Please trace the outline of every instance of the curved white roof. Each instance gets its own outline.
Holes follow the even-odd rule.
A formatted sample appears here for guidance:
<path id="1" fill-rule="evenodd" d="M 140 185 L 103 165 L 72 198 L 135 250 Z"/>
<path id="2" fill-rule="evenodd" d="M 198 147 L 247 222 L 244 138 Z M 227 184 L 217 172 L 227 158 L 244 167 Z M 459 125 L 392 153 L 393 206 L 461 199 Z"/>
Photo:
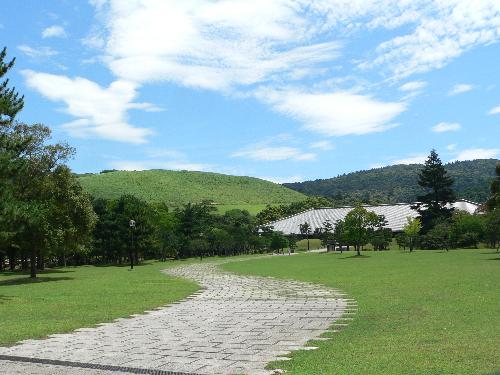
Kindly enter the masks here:
<path id="1" fill-rule="evenodd" d="M 326 208 L 313 209 L 273 222 L 269 224 L 275 231 L 279 231 L 285 234 L 300 234 L 300 225 L 306 222 L 311 226 L 311 230 L 313 233 L 316 229 L 324 227 L 323 223 L 328 219 L 334 226 L 337 220 L 343 220 L 345 217 L 354 207 L 348 207 L 332 208 L 324 207 Z M 407 217 L 415 218 L 419 216 L 418 212 L 410 207 L 414 204 L 402 204 L 363 206 L 364 208 L 379 215 L 384 215 L 388 223 L 386 227 L 396 232 L 403 230 L 404 226 L 407 222 Z M 452 205 L 457 209 L 464 210 L 472 214 L 480 206 L 472 202 L 459 200 Z"/>

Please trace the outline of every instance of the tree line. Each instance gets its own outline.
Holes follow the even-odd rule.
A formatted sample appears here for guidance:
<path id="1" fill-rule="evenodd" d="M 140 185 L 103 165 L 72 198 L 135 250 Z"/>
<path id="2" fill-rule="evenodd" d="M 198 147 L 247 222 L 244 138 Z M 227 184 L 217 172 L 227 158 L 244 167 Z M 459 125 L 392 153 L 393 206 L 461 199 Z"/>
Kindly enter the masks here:
<path id="1" fill-rule="evenodd" d="M 413 207 L 419 214 L 418 218 L 409 217 L 402 233 L 396 234 L 396 240 L 400 248 L 412 250 L 418 247 L 425 249 L 446 249 L 464 247 L 477 247 L 480 242 L 484 242 L 493 248 L 500 246 L 500 163 L 495 168 L 496 177 L 491 184 L 491 194 L 489 200 L 482 206 L 477 214 L 470 214 L 464 211 L 453 209 L 452 204 L 457 200 L 453 188 L 454 182 L 444 167 L 436 151 L 432 150 L 418 176 L 418 183 L 424 193 L 417 197 L 418 201 Z M 373 246 L 374 250 L 381 250 L 386 249 L 392 240 L 393 234 L 391 230 L 385 227 L 386 223 L 385 218 L 367 210 L 361 206 L 357 206 L 347 214 L 345 218 L 334 223 L 327 221 L 313 235 L 321 239 L 325 246 L 333 245 L 333 251 L 337 246 L 341 251 L 346 247 L 353 246 L 359 255 L 362 248 L 369 243 Z M 309 239 L 311 235 L 311 229 L 307 222 L 300 225 L 300 231 L 303 237 Z M 269 207 L 263 215 L 270 215 L 279 213 L 280 207 L 273 208 Z"/>

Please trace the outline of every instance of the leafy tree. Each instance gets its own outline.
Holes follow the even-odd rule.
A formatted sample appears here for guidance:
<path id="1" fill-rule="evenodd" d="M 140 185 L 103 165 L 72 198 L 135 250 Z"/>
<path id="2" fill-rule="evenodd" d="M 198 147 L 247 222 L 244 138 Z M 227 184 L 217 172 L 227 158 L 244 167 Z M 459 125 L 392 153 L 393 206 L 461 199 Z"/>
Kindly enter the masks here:
<path id="1" fill-rule="evenodd" d="M 344 227 L 346 239 L 352 244 L 354 245 L 358 256 L 360 255 L 361 247 L 368 243 L 370 235 L 380 222 L 380 217 L 374 213 L 366 210 L 364 207 L 358 206 L 349 212 L 344 219 Z"/>
<path id="2" fill-rule="evenodd" d="M 288 239 L 280 232 L 274 232 L 272 236 L 271 242 L 270 247 L 271 245 L 271 250 L 277 250 L 283 252 L 284 248 L 288 247 Z"/>
<path id="3" fill-rule="evenodd" d="M 484 237 L 484 218 L 476 215 L 472 215 L 463 211 L 458 211 L 453 214 L 452 223 L 450 230 L 450 245 L 453 247 L 477 247 L 478 242 Z"/>
<path id="4" fill-rule="evenodd" d="M 402 233 L 398 233 L 395 237 L 396 241 L 400 250 L 402 247 L 405 251 L 406 250 L 406 246 L 408 246 L 408 240 L 406 235 L 403 231 Z"/>
<path id="5" fill-rule="evenodd" d="M 9 162 L 16 165 L 18 159 L 22 159 L 22 174 L 19 170 L 10 177 L 13 185 L 12 195 L 16 208 L 16 214 L 11 215 L 17 227 L 15 241 L 25 251 L 30 251 L 31 273 L 32 278 L 36 278 L 36 268 L 44 269 L 44 257 L 49 250 L 57 246 L 55 242 L 58 237 L 56 231 L 62 231 L 60 227 L 50 225 L 51 219 L 51 203 L 54 193 L 51 181 L 57 168 L 59 167 L 73 155 L 74 150 L 65 144 L 59 144 L 51 145 L 47 143 L 51 135 L 50 129 L 42 125 L 10 124 L 7 136 L 20 146 L 16 157 Z"/>
<path id="6" fill-rule="evenodd" d="M 421 236 L 420 243 L 422 248 L 427 249 L 446 249 L 447 252 L 450 247 L 450 238 L 451 226 L 448 221 L 444 221 L 437 224 L 423 236 Z"/>
<path id="7" fill-rule="evenodd" d="M 332 224 L 330 220 L 327 219 L 326 221 L 322 223 L 323 227 L 322 228 L 321 237 L 323 246 L 327 247 L 330 241 L 333 240 L 334 225 Z"/>
<path id="8" fill-rule="evenodd" d="M 403 229 L 405 235 L 404 238 L 404 244 L 409 246 L 410 252 L 412 252 L 418 242 L 419 234 L 421 230 L 422 226 L 420 218 L 415 218 L 407 217 L 407 223 Z"/>
<path id="9" fill-rule="evenodd" d="M 52 185 L 49 189 L 52 193 L 50 204 L 51 208 L 50 222 L 50 226 L 56 228 L 57 240 L 57 245 L 56 252 L 61 257 L 61 262 L 65 267 L 68 252 L 76 253 L 81 252 L 84 246 L 90 244 L 91 238 L 91 234 L 97 220 L 97 217 L 93 209 L 90 197 L 82 188 L 76 178 L 66 166 L 58 166 L 54 171 L 50 180 L 49 180 Z"/>
<path id="10" fill-rule="evenodd" d="M 179 235 L 181 243 L 181 246 L 179 250 L 179 257 L 184 258 L 197 255 L 196 250 L 191 249 L 190 245 L 190 241 L 201 238 L 202 234 L 209 232 L 210 224 L 214 221 L 213 216 L 215 209 L 214 207 L 206 202 L 196 204 L 188 203 L 181 208 L 175 211 L 179 221 Z"/>
<path id="11" fill-rule="evenodd" d="M 346 235 L 345 226 L 345 222 L 342 220 L 337 220 L 336 224 L 335 225 L 333 233 L 334 246 L 335 248 L 335 243 L 337 243 L 342 254 L 343 250 L 343 245 L 346 244 L 348 245 L 348 241 Z"/>
<path id="12" fill-rule="evenodd" d="M 371 230 L 370 241 L 374 249 L 379 251 L 387 249 L 392 239 L 392 230 L 389 228 L 385 228 L 388 223 L 384 216 L 385 215 L 379 215 L 375 228 Z"/>
<path id="13" fill-rule="evenodd" d="M 307 238 L 307 249 L 309 252 L 310 248 L 310 236 L 312 232 L 311 226 L 306 222 L 305 222 L 299 225 L 299 227 L 300 233 Z"/>
<path id="14" fill-rule="evenodd" d="M 484 215 L 484 229 L 485 239 L 489 244 L 493 248 L 497 247 L 497 252 L 500 247 L 500 209 L 496 208 L 495 210 L 489 212 Z"/>
<path id="15" fill-rule="evenodd" d="M 420 214 L 422 222 L 422 227 L 424 234 L 439 222 L 445 221 L 450 219 L 454 208 L 449 208 L 449 205 L 455 201 L 455 194 L 452 188 L 453 180 L 448 174 L 435 150 L 432 150 L 424 166 L 419 175 L 418 185 L 425 189 L 426 193 L 417 197 L 419 202 L 415 206 Z"/>
<path id="16" fill-rule="evenodd" d="M 494 180 L 492 181 L 490 189 L 491 193 L 490 197 L 486 203 L 486 207 L 487 211 L 492 211 L 496 209 L 500 209 L 500 163 L 497 163 L 495 170 L 496 176 Z"/>

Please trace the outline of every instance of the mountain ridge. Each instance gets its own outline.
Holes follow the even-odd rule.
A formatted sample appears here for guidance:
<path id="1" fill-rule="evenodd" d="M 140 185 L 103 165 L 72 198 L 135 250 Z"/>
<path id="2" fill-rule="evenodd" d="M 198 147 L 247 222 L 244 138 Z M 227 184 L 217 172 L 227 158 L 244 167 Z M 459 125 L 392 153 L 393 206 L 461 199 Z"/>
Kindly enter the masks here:
<path id="1" fill-rule="evenodd" d="M 415 201 L 417 196 L 423 192 L 417 182 L 419 172 L 424 164 L 414 164 L 406 165 L 395 165 L 347 173 L 331 178 L 282 184 L 287 187 L 307 195 L 325 196 L 346 204 L 359 202 L 380 203 L 398 203 Z M 470 161 L 458 161 L 445 164 L 445 167 L 454 180 L 454 188 L 458 198 L 465 199 L 480 203 L 484 202 L 489 196 L 489 187 L 495 173 L 495 166 L 500 160 L 494 159 L 478 159 Z"/>

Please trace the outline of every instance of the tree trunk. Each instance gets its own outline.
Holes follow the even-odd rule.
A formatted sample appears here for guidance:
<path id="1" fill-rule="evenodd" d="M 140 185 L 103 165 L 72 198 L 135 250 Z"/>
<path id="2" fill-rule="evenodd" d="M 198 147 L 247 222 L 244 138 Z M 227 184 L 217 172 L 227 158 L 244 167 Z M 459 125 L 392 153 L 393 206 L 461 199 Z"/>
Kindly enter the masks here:
<path id="1" fill-rule="evenodd" d="M 307 238 L 308 251 L 310 251 L 310 246 L 309 235 Z"/>
<path id="2" fill-rule="evenodd" d="M 357 255 L 360 256 L 361 255 L 360 250 L 360 245 L 356 245 L 356 247 Z"/>
<path id="3" fill-rule="evenodd" d="M 32 278 L 36 278 L 37 262 L 37 251 L 34 249 L 31 250 L 30 265 L 30 277 Z"/>

